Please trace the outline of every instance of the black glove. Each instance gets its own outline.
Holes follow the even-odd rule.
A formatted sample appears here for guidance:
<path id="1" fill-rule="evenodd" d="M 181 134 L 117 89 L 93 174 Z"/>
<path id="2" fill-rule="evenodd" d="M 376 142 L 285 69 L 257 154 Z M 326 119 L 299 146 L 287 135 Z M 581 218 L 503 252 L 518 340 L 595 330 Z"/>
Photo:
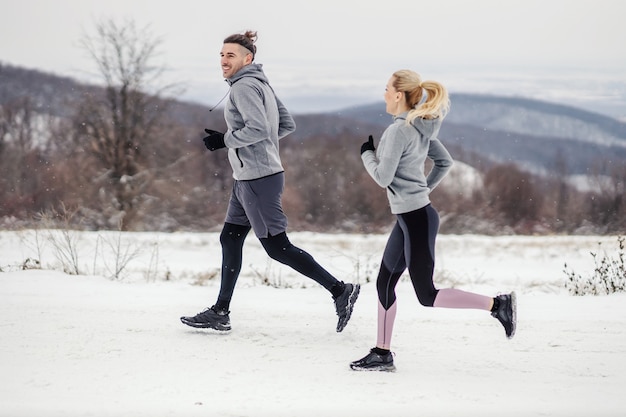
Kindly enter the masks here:
<path id="1" fill-rule="evenodd" d="M 212 151 L 214 151 L 225 147 L 224 138 L 224 134 L 210 129 L 205 129 L 205 132 L 210 135 L 205 137 L 203 139 L 206 148 Z"/>
<path id="2" fill-rule="evenodd" d="M 373 141 L 373 136 L 371 135 L 369 135 L 369 140 L 361 145 L 361 153 L 362 155 L 365 151 L 372 150 L 370 151 L 375 151 L 375 149 Z"/>

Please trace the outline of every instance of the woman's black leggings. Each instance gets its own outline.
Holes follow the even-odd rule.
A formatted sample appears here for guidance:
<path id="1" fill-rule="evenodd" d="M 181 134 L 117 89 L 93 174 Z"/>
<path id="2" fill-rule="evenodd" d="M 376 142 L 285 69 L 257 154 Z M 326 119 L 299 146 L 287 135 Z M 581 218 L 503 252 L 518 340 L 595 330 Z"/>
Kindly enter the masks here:
<path id="1" fill-rule="evenodd" d="M 400 277 L 407 268 L 414 288 L 419 301 L 422 305 L 432 307 L 438 292 L 433 283 L 433 277 L 435 257 L 435 242 L 439 226 L 439 214 L 430 204 L 420 209 L 398 215 L 396 223 L 389 237 L 385 248 L 377 281 L 377 288 L 379 300 L 382 306 L 387 309 L 393 305 L 396 299 L 395 289 Z"/>

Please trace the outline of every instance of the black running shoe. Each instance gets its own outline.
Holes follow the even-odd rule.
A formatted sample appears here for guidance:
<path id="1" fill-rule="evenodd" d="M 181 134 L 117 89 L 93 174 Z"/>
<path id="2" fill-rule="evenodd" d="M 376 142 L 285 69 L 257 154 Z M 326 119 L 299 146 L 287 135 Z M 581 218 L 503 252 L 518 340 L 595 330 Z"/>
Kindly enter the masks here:
<path id="1" fill-rule="evenodd" d="M 350 369 L 357 371 L 379 371 L 394 372 L 396 368 L 393 362 L 393 354 L 392 352 L 382 355 L 374 352 L 374 349 L 371 349 L 369 354 L 358 360 L 350 363 Z"/>
<path id="2" fill-rule="evenodd" d="M 514 335 L 516 330 L 516 296 L 515 292 L 511 292 L 510 294 L 498 295 L 499 305 L 497 309 L 491 312 L 491 315 L 499 320 L 504 327 L 507 338 L 511 339 Z"/>
<path id="3" fill-rule="evenodd" d="M 186 317 L 184 316 L 180 318 L 181 322 L 192 327 L 199 328 L 210 328 L 221 331 L 229 331 L 231 328 L 229 317 L 229 311 L 216 309 L 216 307 L 212 306 L 192 317 Z"/>
<path id="4" fill-rule="evenodd" d="M 337 332 L 341 332 L 345 327 L 350 318 L 356 301 L 360 291 L 360 284 L 346 284 L 343 292 L 335 301 L 336 313 L 339 317 L 336 329 Z"/>

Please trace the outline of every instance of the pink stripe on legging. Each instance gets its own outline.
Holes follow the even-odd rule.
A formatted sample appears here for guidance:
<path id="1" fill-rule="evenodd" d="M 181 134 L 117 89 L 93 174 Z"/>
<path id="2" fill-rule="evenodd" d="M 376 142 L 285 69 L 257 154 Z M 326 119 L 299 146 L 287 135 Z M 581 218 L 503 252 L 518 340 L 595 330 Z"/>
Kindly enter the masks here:
<path id="1" fill-rule="evenodd" d="M 384 349 L 390 349 L 390 345 L 394 322 L 395 320 L 397 308 L 397 300 L 386 310 L 379 301 L 378 304 L 378 332 L 377 347 Z"/>
<path id="2" fill-rule="evenodd" d="M 433 305 L 435 307 L 453 308 L 462 309 L 462 308 L 473 309 L 490 310 L 492 301 L 492 297 L 485 296 L 460 290 L 447 288 L 439 290 Z"/>

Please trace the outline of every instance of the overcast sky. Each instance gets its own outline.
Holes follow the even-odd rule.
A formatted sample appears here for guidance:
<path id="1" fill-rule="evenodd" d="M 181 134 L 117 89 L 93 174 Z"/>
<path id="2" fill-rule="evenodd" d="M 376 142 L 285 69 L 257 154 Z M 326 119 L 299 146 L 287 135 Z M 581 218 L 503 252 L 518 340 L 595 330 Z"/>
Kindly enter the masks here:
<path id="1" fill-rule="evenodd" d="M 388 76 L 396 69 L 412 68 L 427 78 L 442 81 L 453 91 L 478 91 L 491 89 L 530 96 L 537 93 L 536 79 L 553 80 L 560 94 L 596 93 L 585 89 L 585 84 L 603 80 L 626 84 L 626 30 L 624 24 L 626 0 L 430 0 L 359 1 L 321 0 L 311 1 L 251 0 L 223 1 L 205 0 L 156 1 L 152 0 L 0 0 L 0 58 L 2 62 L 81 78 L 95 68 L 78 44 L 83 34 L 92 34 L 95 21 L 105 19 L 132 19 L 141 27 L 149 25 L 151 33 L 162 38 L 159 60 L 169 68 L 168 79 L 186 84 L 185 97 L 209 104 L 218 100 L 227 90 L 219 68 L 219 53 L 224 36 L 250 28 L 259 32 L 257 62 L 262 63 L 277 92 L 285 97 L 339 95 L 381 99 Z"/>

